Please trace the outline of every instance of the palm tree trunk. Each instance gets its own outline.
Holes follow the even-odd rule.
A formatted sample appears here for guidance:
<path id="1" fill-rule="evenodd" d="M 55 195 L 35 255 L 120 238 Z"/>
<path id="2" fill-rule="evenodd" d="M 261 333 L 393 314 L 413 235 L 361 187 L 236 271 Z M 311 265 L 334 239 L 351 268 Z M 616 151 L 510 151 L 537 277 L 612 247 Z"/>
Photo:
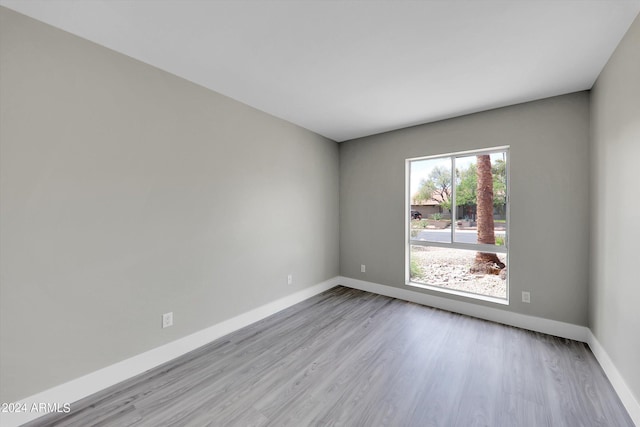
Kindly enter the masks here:
<path id="1" fill-rule="evenodd" d="M 481 244 L 486 244 L 495 245 L 494 219 L 493 216 L 493 179 L 491 167 L 490 155 L 477 155 L 477 188 L 476 192 L 477 198 L 477 241 Z M 505 266 L 494 253 L 476 252 L 475 264 L 472 269 L 479 272 L 492 273 L 496 274 Z"/>

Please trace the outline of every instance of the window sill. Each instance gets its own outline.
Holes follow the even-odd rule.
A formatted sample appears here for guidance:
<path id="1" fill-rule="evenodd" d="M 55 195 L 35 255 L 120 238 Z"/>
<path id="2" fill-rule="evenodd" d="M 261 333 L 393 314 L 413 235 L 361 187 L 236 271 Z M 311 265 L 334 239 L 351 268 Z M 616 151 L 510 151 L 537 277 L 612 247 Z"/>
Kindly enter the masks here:
<path id="1" fill-rule="evenodd" d="M 404 285 L 433 291 L 441 293 L 449 294 L 471 299 L 485 301 L 502 305 L 509 305 L 508 295 L 505 299 L 478 294 L 457 290 L 446 288 L 414 282 L 409 281 Z"/>

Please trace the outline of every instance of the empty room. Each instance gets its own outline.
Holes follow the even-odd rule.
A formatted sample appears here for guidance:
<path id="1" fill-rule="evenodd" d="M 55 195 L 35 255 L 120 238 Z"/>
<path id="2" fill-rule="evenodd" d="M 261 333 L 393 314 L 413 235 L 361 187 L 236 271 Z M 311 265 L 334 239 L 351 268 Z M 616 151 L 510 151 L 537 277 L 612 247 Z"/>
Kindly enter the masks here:
<path id="1" fill-rule="evenodd" d="M 640 228 L 640 0 L 475 1 L 235 0 L 0 0 L 0 426 L 640 426 Z"/>

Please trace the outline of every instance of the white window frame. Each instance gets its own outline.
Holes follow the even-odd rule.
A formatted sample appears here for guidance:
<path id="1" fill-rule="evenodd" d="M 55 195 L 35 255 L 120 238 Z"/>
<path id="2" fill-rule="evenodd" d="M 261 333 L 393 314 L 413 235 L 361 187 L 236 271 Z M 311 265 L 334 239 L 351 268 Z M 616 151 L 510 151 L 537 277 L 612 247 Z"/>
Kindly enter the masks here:
<path id="1" fill-rule="evenodd" d="M 509 145 L 489 148 L 410 158 L 405 160 L 405 170 L 406 174 L 405 185 L 405 233 L 406 237 L 405 256 L 405 285 L 416 287 L 477 299 L 508 305 L 509 301 L 509 281 L 507 276 L 506 283 L 506 295 L 505 299 L 451 289 L 438 286 L 410 281 L 410 270 L 411 246 L 440 247 L 445 248 L 470 250 L 478 252 L 499 253 L 506 254 L 509 259 L 510 214 L 510 160 Z M 500 153 L 505 153 L 506 163 L 506 229 L 504 245 L 499 246 L 495 245 L 455 242 L 455 223 L 457 216 L 455 166 L 455 158 Z M 411 204 L 412 200 L 410 192 L 411 164 L 416 161 L 435 159 L 446 159 L 451 158 L 451 193 L 451 242 L 447 243 L 411 239 Z"/>

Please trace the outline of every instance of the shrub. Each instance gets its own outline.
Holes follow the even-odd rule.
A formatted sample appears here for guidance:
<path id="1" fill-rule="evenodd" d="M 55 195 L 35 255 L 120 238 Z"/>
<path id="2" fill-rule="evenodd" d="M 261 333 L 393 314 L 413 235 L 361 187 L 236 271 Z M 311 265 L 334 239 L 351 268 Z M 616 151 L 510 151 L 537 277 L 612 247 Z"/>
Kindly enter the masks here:
<path id="1" fill-rule="evenodd" d="M 410 277 L 413 278 L 422 276 L 423 274 L 422 268 L 419 265 L 416 260 L 412 259 L 411 258 L 410 265 Z"/>

